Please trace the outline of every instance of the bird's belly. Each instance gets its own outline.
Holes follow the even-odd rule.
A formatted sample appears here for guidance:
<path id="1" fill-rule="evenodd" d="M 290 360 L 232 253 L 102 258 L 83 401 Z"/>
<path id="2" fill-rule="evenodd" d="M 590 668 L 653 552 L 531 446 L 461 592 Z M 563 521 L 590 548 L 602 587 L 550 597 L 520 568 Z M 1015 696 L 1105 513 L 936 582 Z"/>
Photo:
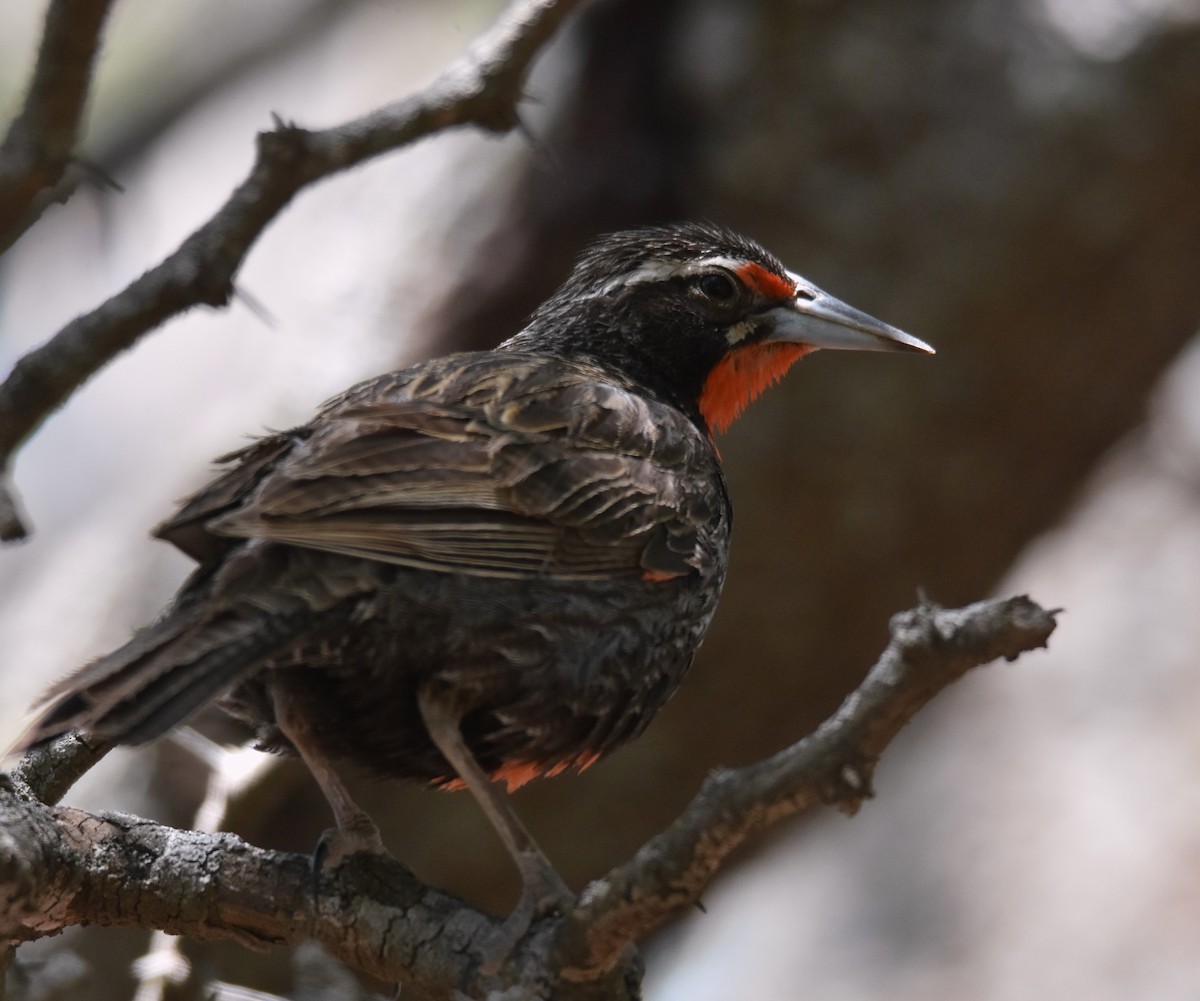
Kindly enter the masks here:
<path id="1" fill-rule="evenodd" d="M 275 662 L 253 682 L 283 686 L 310 724 L 322 752 L 381 775 L 434 781 L 454 778 L 428 737 L 415 704 L 418 690 L 428 685 L 462 711 L 462 734 L 484 770 L 515 783 L 537 774 L 586 765 L 638 734 L 676 689 L 702 639 L 716 603 L 721 581 L 694 576 L 663 582 L 637 580 L 580 582 L 553 579 L 499 580 L 398 570 L 391 585 L 375 591 L 368 603 L 341 610 L 329 625 Z M 268 699 L 248 686 L 233 701 L 260 723 L 271 723 Z"/>

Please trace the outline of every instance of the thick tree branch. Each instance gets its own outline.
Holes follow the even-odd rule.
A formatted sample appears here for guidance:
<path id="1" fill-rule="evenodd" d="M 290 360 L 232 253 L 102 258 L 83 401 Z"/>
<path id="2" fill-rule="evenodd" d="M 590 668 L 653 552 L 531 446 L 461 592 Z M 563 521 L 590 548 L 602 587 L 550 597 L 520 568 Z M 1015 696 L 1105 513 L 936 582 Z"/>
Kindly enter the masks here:
<path id="1" fill-rule="evenodd" d="M 517 107 L 532 59 L 579 0 L 516 0 L 465 56 L 418 93 L 337 127 L 315 132 L 278 121 L 274 130 L 258 134 L 256 160 L 248 176 L 211 219 L 188 237 L 170 256 L 90 313 L 72 320 L 49 341 L 21 358 L 0 388 L 0 539 L 14 540 L 26 534 L 9 478 L 13 455 L 49 414 L 97 370 L 163 321 L 196 305 L 226 306 L 234 290 L 233 279 L 255 240 L 298 191 L 314 181 L 440 131 L 471 124 L 497 133 L 511 129 L 517 122 Z"/>
<path id="2" fill-rule="evenodd" d="M 828 803 L 853 812 L 869 794 L 874 765 L 884 748 L 922 706 L 973 666 L 1046 645 L 1055 617 L 1024 597 L 946 610 L 927 604 L 893 617 L 891 642 L 864 682 L 817 732 L 771 758 L 746 767 L 716 771 L 678 820 L 625 863 L 588 887 L 570 914 L 541 921 L 495 978 L 477 974 L 474 949 L 493 929 L 496 921 L 468 904 L 422 884 L 399 863 L 356 855 L 323 876 L 316 899 L 310 892 L 308 858 L 255 849 L 231 835 L 179 831 L 133 817 L 99 816 L 43 804 L 13 782 L 0 789 L 0 937 L 20 942 L 54 933 L 71 924 L 118 925 L 160 929 L 204 939 L 231 938 L 255 948 L 313 938 L 356 970 L 409 986 L 420 996 L 446 997 L 459 987 L 473 997 L 512 996 L 565 1000 L 636 997 L 638 973 L 630 946 L 693 902 L 732 851 L 748 836 L 785 816 Z M 37 776 L 42 791 L 62 789 L 41 767 L 24 766 L 23 776 Z M 76 750 L 63 757 L 77 773 L 84 751 Z"/>
<path id="3" fill-rule="evenodd" d="M 0 145 L 0 254 L 7 250 L 38 218 L 53 198 L 76 148 L 93 74 L 93 66 L 111 0 L 52 0 L 47 9 L 42 39 L 25 103 Z"/>
<path id="4" fill-rule="evenodd" d="M 129 816 L 99 816 L 61 807 L 45 807 L 18 796 L 14 786 L 0 794 L 0 888 L 0 935 L 17 940 L 36 938 L 75 924 L 154 928 L 199 939 L 233 939 L 254 949 L 313 938 L 355 969 L 383 977 L 395 976 L 421 993 L 446 996 L 454 985 L 471 943 L 490 929 L 492 920 L 456 899 L 423 886 L 401 864 L 358 856 L 321 880 L 319 904 L 310 891 L 309 858 L 257 849 L 231 835 L 181 831 Z"/>

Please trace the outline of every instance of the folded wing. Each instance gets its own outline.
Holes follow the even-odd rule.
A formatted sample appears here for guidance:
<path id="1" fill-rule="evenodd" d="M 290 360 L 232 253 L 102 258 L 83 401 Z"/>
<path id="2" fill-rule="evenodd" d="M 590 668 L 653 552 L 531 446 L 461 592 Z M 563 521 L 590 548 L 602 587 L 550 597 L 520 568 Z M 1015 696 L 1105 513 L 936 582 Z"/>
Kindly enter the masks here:
<path id="1" fill-rule="evenodd" d="M 516 353 L 453 356 L 363 385 L 328 405 L 309 426 L 269 438 L 231 457 L 233 468 L 180 510 L 158 533 L 193 553 L 204 550 L 206 537 L 257 538 L 406 566 L 495 577 L 549 575 L 573 578 L 680 575 L 702 569 L 706 559 L 703 535 L 721 501 L 722 488 L 710 445 L 680 413 L 618 387 L 587 367 Z"/>

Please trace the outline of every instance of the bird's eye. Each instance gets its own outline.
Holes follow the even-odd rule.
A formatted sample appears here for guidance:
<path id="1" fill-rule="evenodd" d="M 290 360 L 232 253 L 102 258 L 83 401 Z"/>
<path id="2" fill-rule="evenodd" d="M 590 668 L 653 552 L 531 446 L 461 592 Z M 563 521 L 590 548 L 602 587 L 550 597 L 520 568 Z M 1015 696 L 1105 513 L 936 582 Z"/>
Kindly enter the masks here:
<path id="1" fill-rule="evenodd" d="M 696 287 L 703 296 L 716 302 L 728 302 L 736 296 L 737 288 L 734 281 L 729 275 L 719 272 L 711 272 L 698 277 Z"/>

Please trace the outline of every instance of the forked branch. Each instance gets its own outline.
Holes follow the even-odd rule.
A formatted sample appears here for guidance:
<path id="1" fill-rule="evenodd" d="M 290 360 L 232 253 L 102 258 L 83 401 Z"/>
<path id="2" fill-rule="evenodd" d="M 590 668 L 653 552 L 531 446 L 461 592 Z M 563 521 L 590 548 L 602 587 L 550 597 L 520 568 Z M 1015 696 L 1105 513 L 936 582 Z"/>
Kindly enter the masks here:
<path id="1" fill-rule="evenodd" d="M 579 0 L 514 0 L 493 28 L 462 58 L 421 91 L 352 121 L 325 130 L 311 131 L 277 120 L 274 129 L 258 134 L 256 159 L 249 174 L 217 212 L 168 257 L 97 308 L 71 321 L 49 340 L 20 359 L 0 388 L 0 540 L 16 540 L 28 534 L 10 481 L 13 455 L 51 413 L 104 364 L 169 318 L 196 305 L 225 306 L 233 294 L 235 276 L 251 247 L 266 227 L 301 189 L 317 180 L 451 127 L 472 125 L 498 133 L 515 127 L 524 83 L 534 57 Z"/>
<path id="2" fill-rule="evenodd" d="M 40 216 L 43 210 L 64 193 L 59 190 L 78 143 L 100 40 L 112 0 L 52 0 L 47 9 L 42 39 L 23 107 L 10 125 L 0 146 L 0 254 L 7 250 Z"/>
<path id="3" fill-rule="evenodd" d="M 926 603 L 892 618 L 890 644 L 863 682 L 816 732 L 763 762 L 715 772 L 678 819 L 625 863 L 585 889 L 572 913 L 540 921 L 501 971 L 491 978 L 477 974 L 474 949 L 495 927 L 495 918 L 422 883 L 399 863 L 354 855 L 323 877 L 316 898 L 309 891 L 308 858 L 259 850 L 230 835 L 179 831 L 132 817 L 98 816 L 39 802 L 23 782 L 0 787 L 0 938 L 26 942 L 77 924 L 154 928 L 205 939 L 234 939 L 256 948 L 314 938 L 353 969 L 409 986 L 418 996 L 445 997 L 460 988 L 470 997 L 511 996 L 565 1000 L 634 997 L 638 975 L 630 947 L 694 902 L 734 849 L 748 837 L 784 817 L 829 804 L 853 813 L 870 794 L 874 766 L 884 749 L 921 707 L 972 667 L 1044 646 L 1055 625 L 1055 614 L 1020 596 L 948 611 Z M 79 774 L 97 750 L 67 738 L 54 749 L 29 756 L 16 774 L 34 780 L 42 793 L 63 791 L 55 770 Z"/>

